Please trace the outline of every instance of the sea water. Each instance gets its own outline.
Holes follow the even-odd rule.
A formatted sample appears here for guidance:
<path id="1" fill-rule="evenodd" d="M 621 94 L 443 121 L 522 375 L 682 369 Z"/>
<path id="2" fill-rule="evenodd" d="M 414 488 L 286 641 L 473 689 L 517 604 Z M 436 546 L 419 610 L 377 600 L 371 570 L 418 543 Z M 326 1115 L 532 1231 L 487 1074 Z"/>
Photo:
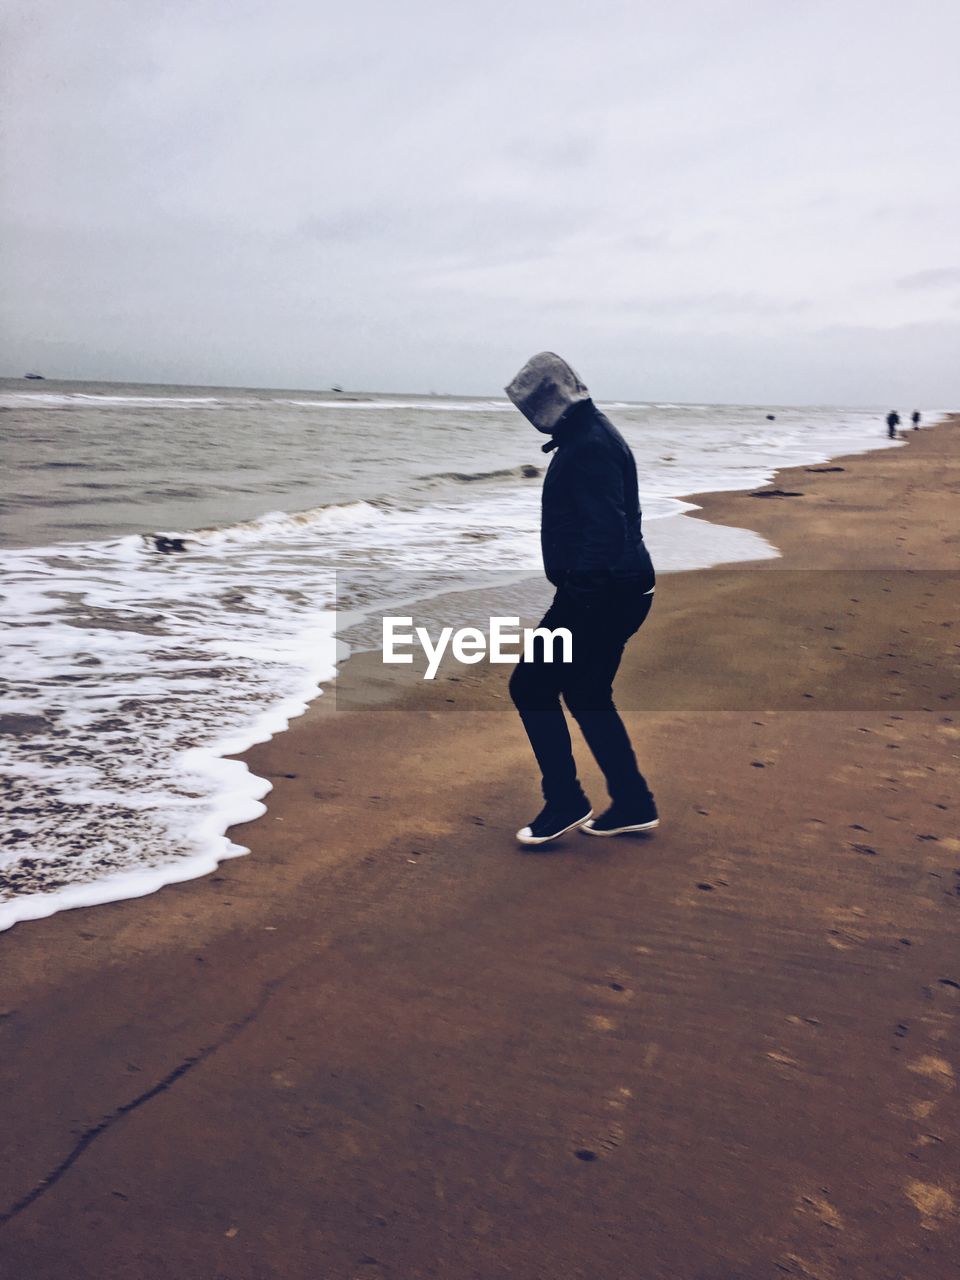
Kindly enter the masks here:
<path id="1" fill-rule="evenodd" d="M 542 439 L 505 400 L 0 380 L 0 428 L 5 466 L 0 502 L 4 703 L 0 726 L 3 826 L 0 836 L 0 928 L 70 907 L 134 896 L 205 873 L 223 859 L 246 851 L 226 835 L 228 826 L 260 815 L 269 784 L 229 757 L 283 729 L 336 675 L 335 610 L 373 608 L 391 574 L 432 596 L 504 570 L 537 573 Z M 615 403 L 602 406 L 633 446 L 640 473 L 645 533 L 659 572 L 776 555 L 757 534 L 686 519 L 685 493 L 754 488 L 779 468 L 886 445 L 881 410 Z M 337 597 L 338 569 L 354 598 Z"/>

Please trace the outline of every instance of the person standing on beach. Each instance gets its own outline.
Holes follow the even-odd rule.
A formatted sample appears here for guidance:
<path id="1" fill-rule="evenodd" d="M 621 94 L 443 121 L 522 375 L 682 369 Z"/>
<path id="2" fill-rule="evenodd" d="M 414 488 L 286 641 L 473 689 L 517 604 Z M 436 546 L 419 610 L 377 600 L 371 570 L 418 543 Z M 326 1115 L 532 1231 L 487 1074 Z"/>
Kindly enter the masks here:
<path id="1" fill-rule="evenodd" d="M 914 411 L 911 417 L 914 430 L 918 430 L 921 419 L 921 415 L 919 411 Z"/>
<path id="2" fill-rule="evenodd" d="M 888 432 L 888 437 L 894 440 L 897 436 L 897 428 L 900 422 L 900 415 L 895 411 L 891 411 L 887 416 L 886 421 Z"/>
<path id="3" fill-rule="evenodd" d="M 576 827 L 596 837 L 651 830 L 659 824 L 655 801 L 638 766 L 629 737 L 613 701 L 612 686 L 626 643 L 644 622 L 654 598 L 655 572 L 642 536 L 636 464 L 629 446 L 611 422 L 597 409 L 584 382 L 562 358 L 549 351 L 531 357 L 505 390 L 511 401 L 539 431 L 551 437 L 543 452 L 555 451 L 545 476 L 542 495 L 541 542 L 545 574 L 557 592 L 539 627 L 547 629 L 568 628 L 572 638 L 570 661 L 548 662 L 541 641 L 529 661 L 519 661 L 508 686 L 541 771 L 544 809 L 516 838 L 525 845 L 543 844 Z M 579 781 L 561 697 L 580 728 L 605 777 L 612 803 L 597 819 Z"/>

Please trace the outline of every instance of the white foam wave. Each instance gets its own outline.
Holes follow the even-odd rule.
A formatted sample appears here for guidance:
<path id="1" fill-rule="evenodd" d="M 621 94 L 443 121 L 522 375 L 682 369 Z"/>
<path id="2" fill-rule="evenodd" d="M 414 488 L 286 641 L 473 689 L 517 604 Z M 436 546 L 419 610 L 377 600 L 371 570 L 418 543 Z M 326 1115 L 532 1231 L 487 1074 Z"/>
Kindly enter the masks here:
<path id="1" fill-rule="evenodd" d="M 326 400 L 274 399 L 274 403 L 299 407 L 362 410 L 417 410 L 447 412 L 475 412 L 482 413 L 503 412 L 512 408 L 511 402 L 498 400 L 478 401 L 452 400 L 441 398 L 420 400 L 396 399 L 363 399 L 345 397 L 341 399 Z"/>
<path id="2" fill-rule="evenodd" d="M 0 395 L 0 406 L 12 408 L 19 407 L 51 405 L 63 406 L 78 404 L 117 404 L 147 407 L 178 407 L 219 406 L 230 402 L 214 397 L 125 396 L 75 392 L 65 393 L 18 392 Z"/>
<path id="3" fill-rule="evenodd" d="M 100 403 L 111 403 L 149 405 L 183 405 L 192 406 L 204 404 L 224 404 L 223 400 L 213 396 L 197 397 L 137 396 L 118 396 L 99 394 L 76 393 L 72 398 L 79 401 L 90 401 Z"/>
<path id="4" fill-rule="evenodd" d="M 300 536 L 309 531 L 320 532 L 326 529 L 335 529 L 342 532 L 359 529 L 380 523 L 385 519 L 384 511 L 365 501 L 342 504 L 332 504 L 297 512 L 272 511 L 252 520 L 218 528 L 196 530 L 168 536 L 182 537 L 190 542 L 209 546 L 255 542 Z"/>
<path id="5" fill-rule="evenodd" d="M 138 538 L 3 554 L 5 573 L 0 605 L 7 636 L 3 666 L 11 691 L 6 714 L 19 735 L 1 738 L 9 825 L 0 852 L 0 928 L 72 905 L 142 892 L 207 871 L 221 858 L 245 852 L 225 835 L 228 826 L 258 815 L 269 784 L 226 756 L 270 737 L 306 708 L 335 670 L 333 571 L 328 567 L 287 564 L 261 545 L 230 553 L 217 545 L 177 558 L 152 552 Z"/>

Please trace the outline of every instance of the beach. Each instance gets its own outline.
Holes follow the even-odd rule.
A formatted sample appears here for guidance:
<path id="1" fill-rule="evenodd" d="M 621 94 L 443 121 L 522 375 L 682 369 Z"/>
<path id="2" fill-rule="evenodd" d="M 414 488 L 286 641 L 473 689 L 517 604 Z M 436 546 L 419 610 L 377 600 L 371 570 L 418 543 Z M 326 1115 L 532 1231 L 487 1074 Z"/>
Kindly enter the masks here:
<path id="1" fill-rule="evenodd" d="M 499 668 L 384 690 L 373 656 L 349 661 L 330 696 L 244 758 L 274 784 L 265 816 L 230 833 L 252 851 L 205 877 L 146 896 L 19 925 L 2 937 L 0 1271 L 4 1276 L 219 1280 L 627 1278 L 641 1280 L 935 1280 L 952 1275 L 960 1245 L 958 1058 L 960 863 L 958 760 L 960 421 L 955 417 L 893 449 L 778 471 L 765 498 L 738 491 L 696 497 L 701 519 L 762 534 L 782 558 L 664 576 L 650 620 L 628 650 L 617 689 L 663 818 L 652 838 L 602 841 L 574 835 L 536 855 L 518 851 L 512 832 L 538 808 L 533 765 Z M 591 765 L 583 773 L 596 805 L 602 788 Z"/>

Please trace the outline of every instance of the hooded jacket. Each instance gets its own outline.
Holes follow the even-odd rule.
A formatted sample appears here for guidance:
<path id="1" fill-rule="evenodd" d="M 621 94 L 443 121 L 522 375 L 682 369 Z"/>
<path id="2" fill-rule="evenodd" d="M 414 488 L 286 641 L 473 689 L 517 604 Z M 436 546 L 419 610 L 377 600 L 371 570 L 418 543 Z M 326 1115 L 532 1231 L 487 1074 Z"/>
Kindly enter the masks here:
<path id="1" fill-rule="evenodd" d="M 505 389 L 510 400 L 539 431 L 552 437 L 543 451 L 555 450 L 544 480 L 542 495 L 541 540 L 544 568 L 548 580 L 588 605 L 618 583 L 647 591 L 655 584 L 654 570 L 643 539 L 636 466 L 631 450 L 615 426 L 596 408 L 584 383 L 563 359 L 550 351 L 533 356 Z"/>

